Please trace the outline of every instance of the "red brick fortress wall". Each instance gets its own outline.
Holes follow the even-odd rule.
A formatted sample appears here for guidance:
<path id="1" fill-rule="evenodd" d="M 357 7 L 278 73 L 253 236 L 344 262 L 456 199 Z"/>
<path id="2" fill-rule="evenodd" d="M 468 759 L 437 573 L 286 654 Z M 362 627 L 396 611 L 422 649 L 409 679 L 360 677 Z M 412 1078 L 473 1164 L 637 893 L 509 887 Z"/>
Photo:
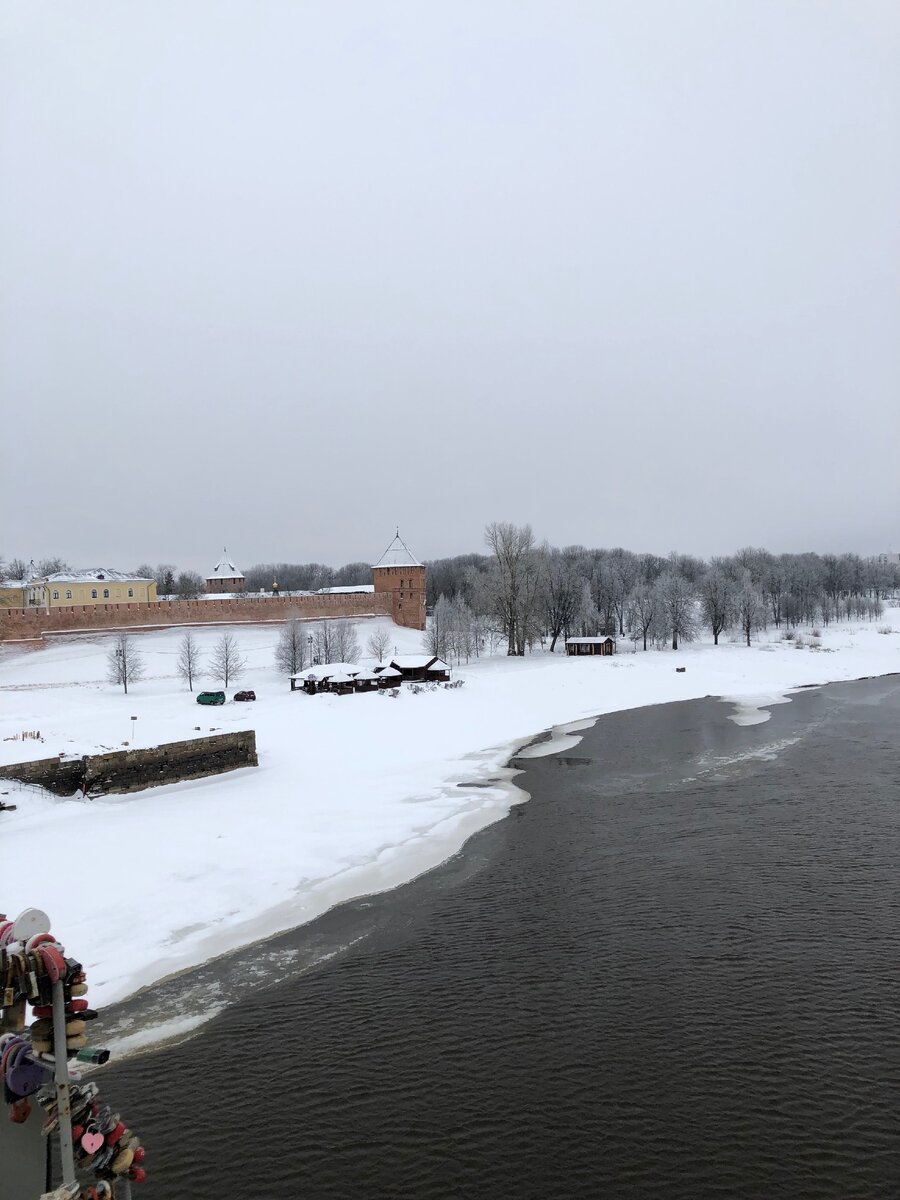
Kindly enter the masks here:
<path id="1" fill-rule="evenodd" d="M 293 610 L 303 619 L 348 618 L 394 615 L 391 593 L 351 593 L 343 594 L 300 596 L 244 596 L 237 599 L 165 601 L 146 603 L 67 606 L 52 609 L 49 613 L 42 609 L 0 608 L 0 639 L 40 638 L 44 633 L 109 628 L 150 627 L 163 625 L 273 622 L 284 621 Z"/>
<path id="2" fill-rule="evenodd" d="M 421 630 L 425 630 L 426 604 L 426 569 L 421 566 L 373 567 L 373 580 L 376 596 L 391 596 L 391 615 L 396 624 L 406 627 Z"/>

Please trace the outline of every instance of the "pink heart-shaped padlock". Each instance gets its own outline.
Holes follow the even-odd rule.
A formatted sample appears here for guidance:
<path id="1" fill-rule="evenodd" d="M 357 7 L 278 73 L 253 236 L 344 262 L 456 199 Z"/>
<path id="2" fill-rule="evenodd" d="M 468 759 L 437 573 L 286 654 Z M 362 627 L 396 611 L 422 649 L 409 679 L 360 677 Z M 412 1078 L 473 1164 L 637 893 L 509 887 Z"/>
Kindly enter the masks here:
<path id="1" fill-rule="evenodd" d="M 86 1132 L 81 1139 L 81 1144 L 86 1153 L 93 1154 L 97 1152 L 104 1144 L 104 1135 L 98 1132 Z"/>

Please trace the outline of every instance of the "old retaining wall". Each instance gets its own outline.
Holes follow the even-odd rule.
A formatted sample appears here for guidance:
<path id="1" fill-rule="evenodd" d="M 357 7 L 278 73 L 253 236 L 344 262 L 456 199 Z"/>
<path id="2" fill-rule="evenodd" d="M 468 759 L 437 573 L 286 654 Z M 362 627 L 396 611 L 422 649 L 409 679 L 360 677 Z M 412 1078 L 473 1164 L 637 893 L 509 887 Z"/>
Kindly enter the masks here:
<path id="1" fill-rule="evenodd" d="M 394 601 L 390 593 L 346 593 L 340 594 L 301 596 L 250 596 L 218 600 L 161 601 L 146 603 L 60 606 L 47 611 L 43 609 L 0 607 L 0 639 L 39 638 L 48 633 L 88 629 L 144 627 L 166 625 L 282 621 L 294 610 L 304 619 L 353 618 L 372 616 L 393 616 Z"/>
<path id="2" fill-rule="evenodd" d="M 117 751 L 71 759 L 46 759 L 0 766 L 0 777 L 40 786 L 57 795 L 70 796 L 79 790 L 86 795 L 131 792 L 162 784 L 209 776 L 244 767 L 258 765 L 255 731 L 248 730 L 170 743 L 151 748 Z"/>

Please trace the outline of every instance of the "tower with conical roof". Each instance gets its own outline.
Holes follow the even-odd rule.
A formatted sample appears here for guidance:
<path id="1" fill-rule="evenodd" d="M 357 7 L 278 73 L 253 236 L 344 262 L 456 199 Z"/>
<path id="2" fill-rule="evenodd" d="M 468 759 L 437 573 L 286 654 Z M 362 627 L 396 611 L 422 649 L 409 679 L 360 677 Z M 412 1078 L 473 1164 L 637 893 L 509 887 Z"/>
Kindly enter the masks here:
<path id="1" fill-rule="evenodd" d="M 374 589 L 376 593 L 391 593 L 392 618 L 398 625 L 421 630 L 425 630 L 426 604 L 426 569 L 412 554 L 401 538 L 397 528 L 396 536 L 372 570 Z"/>
<path id="2" fill-rule="evenodd" d="M 221 558 L 213 570 L 206 578 L 206 591 L 213 594 L 236 593 L 244 591 L 245 587 L 245 578 L 228 555 L 227 548 L 225 548 Z"/>

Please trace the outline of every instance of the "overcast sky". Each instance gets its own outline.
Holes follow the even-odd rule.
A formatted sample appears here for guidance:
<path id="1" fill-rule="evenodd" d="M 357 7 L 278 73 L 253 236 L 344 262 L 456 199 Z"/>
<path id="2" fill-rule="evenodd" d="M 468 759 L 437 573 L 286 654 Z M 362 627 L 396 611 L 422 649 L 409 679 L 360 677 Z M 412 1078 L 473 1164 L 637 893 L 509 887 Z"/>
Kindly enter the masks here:
<path id="1" fill-rule="evenodd" d="M 528 521 L 552 542 L 712 554 L 751 544 L 786 550 L 900 548 L 900 5 L 894 0 L 628 0 L 444 3 L 152 0 L 139 3 L 6 0 L 0 10 L 0 383 L 2 387 L 2 556 L 59 554 L 74 564 L 130 568 L 148 559 L 208 570 L 225 542 L 240 566 L 267 560 L 342 562 L 379 556 L 398 525 L 421 558 L 480 550 L 487 520 Z"/>

